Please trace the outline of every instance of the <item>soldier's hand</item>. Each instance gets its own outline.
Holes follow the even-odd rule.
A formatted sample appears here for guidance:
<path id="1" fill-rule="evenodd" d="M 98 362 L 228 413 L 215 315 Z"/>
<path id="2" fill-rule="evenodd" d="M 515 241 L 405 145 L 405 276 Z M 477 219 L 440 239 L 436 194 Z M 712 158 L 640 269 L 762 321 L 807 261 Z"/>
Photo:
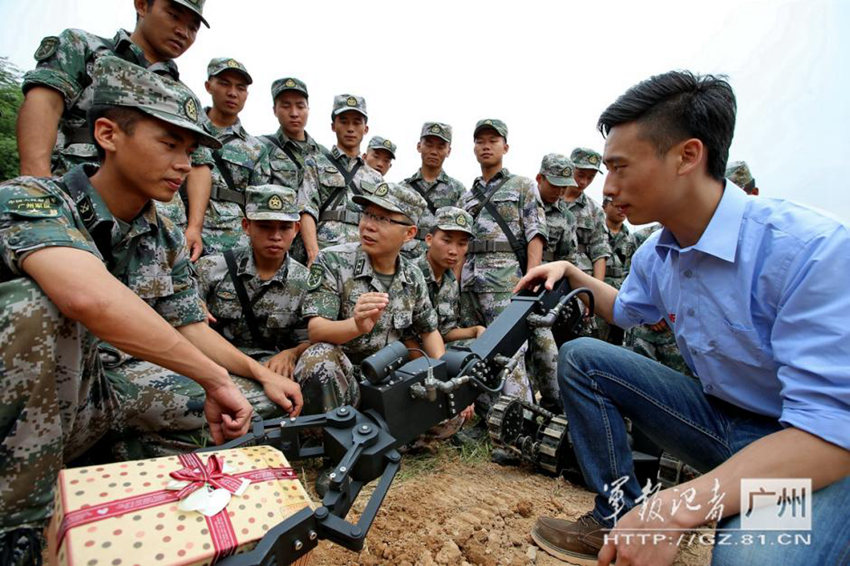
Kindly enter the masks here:
<path id="1" fill-rule="evenodd" d="M 254 376 L 263 386 L 266 396 L 272 401 L 278 405 L 287 412 L 289 416 L 297 416 L 301 411 L 303 407 L 303 398 L 300 385 L 290 379 L 272 371 L 263 366 L 259 366 Z"/>
<path id="2" fill-rule="evenodd" d="M 471 419 L 475 415 L 474 408 L 474 404 L 471 404 L 464 409 L 459 413 L 462 418 L 467 421 Z"/>
<path id="3" fill-rule="evenodd" d="M 656 324 L 646 325 L 655 332 L 662 332 L 668 328 L 666 320 L 662 318 L 659 322 L 655 323 Z"/>
<path id="4" fill-rule="evenodd" d="M 229 378 L 224 385 L 206 389 L 206 395 L 204 407 L 205 416 L 210 428 L 211 435 L 216 444 L 221 444 L 226 440 L 240 437 L 248 432 L 253 410 L 251 406 L 233 382 Z"/>
<path id="5" fill-rule="evenodd" d="M 291 348 L 280 352 L 266 361 L 263 365 L 272 371 L 284 377 L 291 379 L 293 378 L 294 368 L 298 358 L 298 352 L 297 348 Z"/>
<path id="6" fill-rule="evenodd" d="M 304 243 L 305 249 L 307 256 L 307 267 L 309 268 L 315 260 L 319 252 L 319 248 L 317 244 L 311 244 L 305 241 Z"/>
<path id="7" fill-rule="evenodd" d="M 200 230 L 196 228 L 187 227 L 185 234 L 186 244 L 190 254 L 190 261 L 193 262 L 197 261 L 203 251 L 203 244 Z"/>
<path id="8" fill-rule="evenodd" d="M 528 289 L 532 290 L 538 287 L 540 283 L 543 283 L 545 288 L 549 290 L 553 289 L 556 282 L 564 277 L 569 266 L 569 262 L 563 261 L 557 261 L 539 265 L 530 269 L 527 273 L 517 284 L 513 290 L 514 293 L 524 289 Z"/>
<path id="9" fill-rule="evenodd" d="M 486 331 L 486 327 L 479 325 L 477 325 L 473 327 L 474 337 L 478 338 Z"/>
<path id="10" fill-rule="evenodd" d="M 389 303 L 389 297 L 387 293 L 369 292 L 359 296 L 354 309 L 354 317 L 355 323 L 359 331 L 363 334 L 371 332 L 380 316 Z"/>

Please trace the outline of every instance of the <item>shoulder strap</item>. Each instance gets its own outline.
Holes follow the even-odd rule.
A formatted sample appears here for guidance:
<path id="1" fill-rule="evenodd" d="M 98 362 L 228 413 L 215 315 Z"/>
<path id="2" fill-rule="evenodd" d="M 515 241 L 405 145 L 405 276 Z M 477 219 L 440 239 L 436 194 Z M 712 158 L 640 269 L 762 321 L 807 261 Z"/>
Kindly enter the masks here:
<path id="1" fill-rule="evenodd" d="M 296 166 L 299 170 L 303 169 L 303 165 L 296 157 L 292 150 L 281 143 L 277 137 L 273 135 L 264 135 L 260 136 L 273 144 L 282 151 L 294 162 Z"/>
<path id="2" fill-rule="evenodd" d="M 241 306 L 244 319 L 249 328 L 252 339 L 257 347 L 265 348 L 265 342 L 260 334 L 258 324 L 255 316 L 243 282 L 239 277 L 233 250 L 226 250 L 223 254 L 226 262 L 229 275 L 234 284 L 235 290 Z"/>
<path id="3" fill-rule="evenodd" d="M 211 150 L 211 152 L 213 159 L 228 188 L 232 191 L 237 190 L 234 188 L 235 184 L 231 172 L 224 161 L 219 150 Z"/>
<path id="4" fill-rule="evenodd" d="M 353 183 L 354 177 L 363 164 L 361 161 L 357 161 L 351 171 L 347 171 L 338 160 L 332 156 L 328 150 L 321 151 L 327 159 L 334 165 L 343 176 L 345 185 L 337 188 L 321 206 L 319 210 L 319 219 L 332 204 L 336 204 L 346 188 L 350 188 L 354 194 L 360 194 L 361 192 Z"/>
<path id="5" fill-rule="evenodd" d="M 499 226 L 502 231 L 505 235 L 517 259 L 522 273 L 526 274 L 528 261 L 526 244 L 520 241 L 512 231 L 505 220 L 499 213 L 497 208 L 490 202 L 490 198 L 495 194 L 508 179 L 506 177 L 493 189 L 483 202 L 483 208 L 486 208 L 489 213 Z M 473 187 L 473 191 L 476 197 L 480 200 L 483 195 L 478 187 Z"/>
<path id="6" fill-rule="evenodd" d="M 428 208 L 432 214 L 436 214 L 436 206 L 426 193 L 422 186 L 420 178 L 415 180 L 410 180 L 409 183 L 419 195 L 423 197 L 426 202 Z M 443 182 L 438 180 L 436 186 Z"/>

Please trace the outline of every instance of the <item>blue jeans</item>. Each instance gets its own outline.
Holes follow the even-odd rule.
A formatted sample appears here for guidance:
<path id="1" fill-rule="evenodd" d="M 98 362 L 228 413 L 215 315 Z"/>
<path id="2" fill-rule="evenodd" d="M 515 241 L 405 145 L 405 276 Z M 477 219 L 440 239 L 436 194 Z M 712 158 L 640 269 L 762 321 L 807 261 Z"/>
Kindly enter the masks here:
<path id="1" fill-rule="evenodd" d="M 660 447 L 702 472 L 715 468 L 749 443 L 783 428 L 776 419 L 756 414 L 704 394 L 699 381 L 623 348 L 590 338 L 579 338 L 563 345 L 559 354 L 559 386 L 577 459 L 586 483 L 597 494 L 593 513 L 596 519 L 608 526 L 613 525 L 614 508 L 609 500 L 613 483 L 624 476 L 630 477 L 621 487 L 624 512 L 635 505 L 642 489 L 634 475 L 632 458 L 623 417 L 629 418 L 634 426 Z M 743 533 L 733 533 L 733 538 L 718 542 L 713 553 L 713 565 L 741 564 L 742 554 L 752 558 L 747 564 L 850 564 L 850 523 L 847 519 L 850 506 L 850 476 L 814 494 L 811 543 L 785 546 L 765 544 L 733 544 Z M 721 520 L 718 529 L 739 528 L 739 516 Z"/>

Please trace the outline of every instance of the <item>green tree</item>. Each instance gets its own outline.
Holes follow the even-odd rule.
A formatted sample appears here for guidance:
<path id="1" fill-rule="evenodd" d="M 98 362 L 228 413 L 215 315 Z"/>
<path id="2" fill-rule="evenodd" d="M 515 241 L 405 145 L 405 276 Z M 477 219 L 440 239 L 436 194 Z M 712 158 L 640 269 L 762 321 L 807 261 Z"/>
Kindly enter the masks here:
<path id="1" fill-rule="evenodd" d="M 0 57 L 0 181 L 19 176 L 19 156 L 17 148 L 15 129 L 17 114 L 23 100 L 21 89 L 21 72 L 5 57 Z"/>

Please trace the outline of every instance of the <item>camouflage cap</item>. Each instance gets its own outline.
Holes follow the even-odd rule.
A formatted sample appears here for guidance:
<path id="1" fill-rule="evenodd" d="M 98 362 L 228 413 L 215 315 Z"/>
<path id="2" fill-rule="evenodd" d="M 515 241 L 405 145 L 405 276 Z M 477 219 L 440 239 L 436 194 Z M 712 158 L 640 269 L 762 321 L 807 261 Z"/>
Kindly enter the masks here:
<path id="1" fill-rule="evenodd" d="M 755 181 L 745 161 L 735 161 L 728 164 L 725 174 L 725 176 L 740 188 L 748 192 L 752 191 L 755 186 Z"/>
<path id="2" fill-rule="evenodd" d="M 285 77 L 276 80 L 272 83 L 271 90 L 272 97 L 274 101 L 280 93 L 289 90 L 297 91 L 303 94 L 305 98 L 309 98 L 309 96 L 306 84 L 302 81 L 293 77 Z"/>
<path id="3" fill-rule="evenodd" d="M 354 196 L 352 200 L 356 203 L 364 207 L 370 204 L 374 204 L 386 210 L 403 214 L 409 218 L 413 224 L 418 224 L 420 218 L 427 205 L 426 201 L 415 191 L 401 184 L 381 182 L 370 191 L 370 187 L 364 186 L 364 194 Z"/>
<path id="4" fill-rule="evenodd" d="M 93 105 L 98 105 L 131 107 L 151 116 L 190 131 L 198 135 L 200 144 L 214 148 L 221 148 L 221 143 L 202 128 L 199 121 L 200 103 L 192 91 L 183 84 L 113 56 L 103 56 L 96 60 L 93 73 Z"/>
<path id="5" fill-rule="evenodd" d="M 552 153 L 543 157 L 539 173 L 543 175 L 550 184 L 560 187 L 577 187 L 578 185 L 574 178 L 574 171 L 575 167 L 572 161 L 564 155 Z"/>
<path id="6" fill-rule="evenodd" d="M 368 146 L 368 149 L 380 149 L 388 151 L 394 159 L 396 156 L 397 145 L 392 142 L 388 139 L 379 136 L 375 136 L 370 139 Z"/>
<path id="7" fill-rule="evenodd" d="M 207 76 L 210 77 L 216 76 L 221 73 L 228 70 L 237 72 L 243 75 L 246 79 L 248 84 L 252 84 L 253 80 L 251 76 L 244 65 L 232 58 L 223 57 L 211 59 L 207 68 Z"/>
<path id="8" fill-rule="evenodd" d="M 575 168 L 582 169 L 593 169 L 602 172 L 602 161 L 601 154 L 591 149 L 578 147 L 574 149 L 569 157 L 573 161 Z"/>
<path id="9" fill-rule="evenodd" d="M 473 217 L 466 211 L 457 207 L 447 206 L 439 208 L 435 212 L 436 228 L 445 231 L 459 231 L 464 232 L 474 237 L 473 224 Z"/>
<path id="10" fill-rule="evenodd" d="M 496 119 L 482 119 L 477 122 L 474 131 L 473 137 L 476 137 L 481 130 L 486 129 L 493 129 L 507 141 L 508 129 L 507 125 L 503 121 Z"/>
<path id="11" fill-rule="evenodd" d="M 294 189 L 287 187 L 269 184 L 247 187 L 245 194 L 245 217 L 251 220 L 299 221 L 300 217 L 297 204 L 297 195 Z"/>
<path id="12" fill-rule="evenodd" d="M 203 24 L 208 28 L 210 27 L 208 22 L 204 19 L 203 14 L 203 10 L 206 0 L 172 0 L 176 3 L 188 8 L 199 16 Z"/>
<path id="13" fill-rule="evenodd" d="M 448 124 L 436 122 L 425 122 L 421 131 L 420 139 L 429 136 L 435 136 L 449 143 L 452 141 L 452 127 Z"/>
<path id="14" fill-rule="evenodd" d="M 348 94 L 341 94 L 334 97 L 332 116 L 332 119 L 341 114 L 348 111 L 355 111 L 361 113 L 363 116 L 368 118 L 366 102 L 364 97 Z"/>

